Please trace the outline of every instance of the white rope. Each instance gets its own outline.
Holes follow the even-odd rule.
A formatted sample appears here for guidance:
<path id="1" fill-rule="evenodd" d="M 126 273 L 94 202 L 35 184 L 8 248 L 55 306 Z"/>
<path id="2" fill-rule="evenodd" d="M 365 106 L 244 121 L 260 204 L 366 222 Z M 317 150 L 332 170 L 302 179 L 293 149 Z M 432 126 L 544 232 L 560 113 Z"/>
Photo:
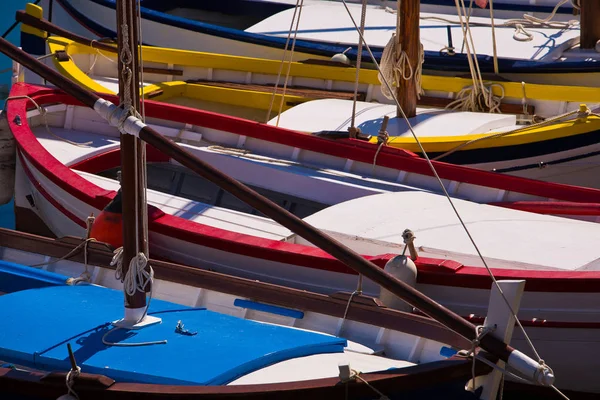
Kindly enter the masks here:
<path id="1" fill-rule="evenodd" d="M 406 122 L 408 127 L 420 150 L 423 155 L 449 203 L 458 220 L 473 246 L 478 256 L 481 260 L 489 275 L 515 320 L 525 339 L 528 344 L 537 358 L 539 363 L 543 362 L 536 349 L 509 302 L 497 281 L 487 262 L 457 209 L 454 203 L 440 177 L 436 169 L 415 132 L 410 122 L 394 94 L 394 100 L 402 115 Z M 348 7 L 346 0 L 341 0 L 356 29 L 360 34 L 358 27 Z M 368 44 L 366 44 L 366 48 L 369 53 L 372 60 L 378 71 L 380 71 L 380 67 Z M 391 83 L 384 79 L 384 83 L 391 92 Z"/>
<path id="2" fill-rule="evenodd" d="M 471 347 L 468 351 L 460 351 L 458 355 L 465 356 L 472 356 L 472 365 L 471 370 L 472 374 L 472 378 L 468 385 L 465 389 L 472 392 L 476 390 L 475 383 L 476 376 L 475 373 L 475 365 L 476 361 L 475 352 L 479 346 L 481 339 L 489 333 L 493 332 L 497 328 L 493 327 L 487 327 L 480 325 L 475 327 L 476 339 L 472 340 Z"/>
<path id="3" fill-rule="evenodd" d="M 469 19 L 463 20 L 463 14 L 466 14 L 464 0 L 455 0 L 455 4 L 464 39 L 464 44 L 473 82 L 473 85 L 462 90 L 457 94 L 456 100 L 449 104 L 446 108 L 457 110 L 479 112 L 483 111 L 494 112 L 500 112 L 499 106 L 504 95 L 504 91 L 501 85 L 497 84 L 484 84 L 479 65 L 470 26 Z M 498 97 L 493 94 L 493 86 L 501 87 L 502 92 L 502 96 Z"/>
<path id="4" fill-rule="evenodd" d="M 357 50 L 357 55 L 355 71 L 355 77 L 353 99 L 353 104 L 351 118 L 351 123 L 350 130 L 354 138 L 358 132 L 355 125 L 356 115 L 356 110 L 358 94 L 359 82 L 359 78 L 362 58 L 363 46 L 363 42 L 362 38 L 364 34 L 366 20 L 367 0 L 362 0 L 361 14 L 360 29 L 360 34 L 358 39 Z"/>
<path id="5" fill-rule="evenodd" d="M 74 146 L 87 148 L 93 143 L 91 142 L 78 143 L 59 136 L 53 133 L 50 129 L 47 119 L 47 110 L 43 107 L 39 105 L 34 99 L 29 96 L 25 95 L 21 95 L 17 96 L 11 96 L 5 99 L 6 101 L 20 99 L 27 99 L 31 101 L 34 105 L 43 119 L 45 128 L 48 134 L 55 138 L 65 142 Z"/>
<path id="6" fill-rule="evenodd" d="M 152 267 L 148 265 L 148 260 L 146 256 L 143 252 L 139 252 L 136 256 L 131 259 L 127 273 L 123 276 L 123 247 L 120 247 L 115 250 L 113 258 L 110 264 L 112 266 L 116 265 L 115 278 L 123 282 L 124 286 L 124 290 L 127 295 L 132 296 L 138 291 L 143 292 L 144 293 L 147 286 L 153 282 L 153 277 L 154 273 Z M 149 266 L 148 270 L 146 270 L 146 266 Z"/>
<path id="7" fill-rule="evenodd" d="M 112 63 L 116 63 L 117 62 L 100 51 L 100 49 L 96 48 L 93 47 L 94 42 L 100 43 L 97 39 L 92 39 L 89 46 L 93 50 L 95 50 L 94 57 L 94 59 L 86 74 L 86 75 L 90 75 L 92 73 L 95 66 L 97 62 L 98 58 L 99 55 L 103 57 Z M 68 48 L 69 44 L 67 47 Z"/>
<path id="8" fill-rule="evenodd" d="M 473 85 L 463 88 L 457 94 L 454 101 L 453 101 L 446 106 L 446 109 L 457 111 L 490 112 L 488 113 L 501 113 L 500 107 L 502 100 L 504 97 L 504 87 L 500 84 L 488 82 L 483 84 L 484 91 L 477 90 L 477 85 Z M 499 88 L 501 92 L 500 96 L 494 95 L 493 88 L 495 87 Z"/>
<path id="9" fill-rule="evenodd" d="M 422 65 L 424 61 L 424 53 L 423 44 L 420 45 L 419 56 L 416 72 L 411 65 L 408 55 L 402 49 L 401 45 L 397 40 L 396 34 L 393 34 L 384 49 L 381 58 L 380 70 L 378 77 L 381 84 L 384 80 L 390 82 L 392 87 L 398 87 L 401 79 L 406 80 L 414 79 L 415 83 L 417 99 L 424 93 L 422 86 Z M 394 97 L 391 92 L 392 89 L 388 89 L 387 86 L 382 84 L 380 88 L 382 94 L 389 99 L 393 99 Z"/>
<path id="10" fill-rule="evenodd" d="M 74 391 L 73 387 L 75 379 L 79 376 L 81 372 L 81 369 L 78 365 L 76 370 L 70 369 L 66 376 L 66 384 L 68 391 L 67 395 L 71 395 L 71 396 L 75 397 L 75 399 L 79 400 L 79 398 L 78 394 Z"/>
<path id="11" fill-rule="evenodd" d="M 138 291 L 144 293 L 148 284 L 151 288 L 143 315 L 139 319 L 137 323 L 141 322 L 146 317 L 153 295 L 153 282 L 154 272 L 152 268 L 148 263 L 148 259 L 144 253 L 139 252 L 136 257 L 132 258 L 126 275 L 123 277 L 123 247 L 120 247 L 114 251 L 114 255 L 110 265 L 112 266 L 116 265 L 115 278 L 123 282 L 124 290 L 127 295 L 132 296 Z M 102 343 L 107 346 L 130 347 L 135 347 L 162 344 L 166 344 L 168 340 L 163 340 L 132 343 L 125 343 L 109 342 L 107 338 L 112 332 L 124 328 L 116 327 L 103 334 Z M 145 269 L 148 265 L 148 270 Z"/>
<path id="12" fill-rule="evenodd" d="M 366 385 L 372 390 L 379 396 L 379 400 L 390 400 L 388 396 L 387 396 L 383 393 L 370 384 L 368 381 L 361 376 L 361 372 L 353 369 L 350 369 L 350 376 L 343 380 L 341 379 L 342 383 L 347 383 L 354 380 L 358 380 L 362 382 Z"/>
<path id="13" fill-rule="evenodd" d="M 296 3 L 290 24 L 286 41 L 284 48 L 280 65 L 278 73 L 273 90 L 270 103 L 265 122 L 269 122 L 275 98 L 283 70 L 283 66 L 284 66 L 290 41 L 292 36 L 293 28 L 294 24 L 301 0 L 296 0 Z M 291 64 L 293 58 L 293 54 L 289 62 Z"/>
<path id="14" fill-rule="evenodd" d="M 533 34 L 527 31 L 527 28 L 543 28 L 566 29 L 570 29 L 579 25 L 579 21 L 575 20 L 563 21 L 552 21 L 560 6 L 569 1 L 577 8 L 572 0 L 560 0 L 548 17 L 541 19 L 525 13 L 522 18 L 507 20 L 498 26 L 505 27 L 512 27 L 516 30 L 513 35 L 513 39 L 519 41 L 529 41 L 533 39 Z M 436 16 L 425 16 L 419 18 L 425 20 L 434 20 L 456 25 L 461 22 L 447 18 Z M 478 22 L 469 22 L 471 26 L 492 27 L 492 23 Z"/>
<path id="15" fill-rule="evenodd" d="M 294 53 L 297 36 L 297 34 L 299 27 L 300 19 L 303 7 L 304 0 L 300 0 L 299 10 L 293 37 L 292 44 L 290 51 L 290 57 L 289 61 L 287 65 L 287 70 L 283 88 L 280 100 L 279 108 L 276 122 L 275 126 L 279 126 L 280 119 L 283 108 L 284 101 L 286 92 L 290 77 L 291 66 L 293 61 L 293 57 Z"/>

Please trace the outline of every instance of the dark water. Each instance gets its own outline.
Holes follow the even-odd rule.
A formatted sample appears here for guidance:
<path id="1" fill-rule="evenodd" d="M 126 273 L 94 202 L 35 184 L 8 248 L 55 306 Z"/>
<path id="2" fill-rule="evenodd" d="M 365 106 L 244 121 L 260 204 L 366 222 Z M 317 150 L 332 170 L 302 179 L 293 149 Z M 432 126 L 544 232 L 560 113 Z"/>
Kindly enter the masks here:
<path id="1" fill-rule="evenodd" d="M 14 21 L 15 12 L 20 9 L 24 9 L 25 5 L 28 1 L 24 0 L 0 0 L 0 35 L 4 34 Z M 10 83 L 11 74 L 10 69 L 12 64 L 10 59 L 4 55 L 0 53 L 0 109 L 4 108 L 4 99 L 7 95 Z M 0 227 L 14 228 L 14 220 L 13 205 L 11 201 L 8 205 L 0 205 Z M 13 44 L 19 44 L 19 25 L 6 37 Z"/>

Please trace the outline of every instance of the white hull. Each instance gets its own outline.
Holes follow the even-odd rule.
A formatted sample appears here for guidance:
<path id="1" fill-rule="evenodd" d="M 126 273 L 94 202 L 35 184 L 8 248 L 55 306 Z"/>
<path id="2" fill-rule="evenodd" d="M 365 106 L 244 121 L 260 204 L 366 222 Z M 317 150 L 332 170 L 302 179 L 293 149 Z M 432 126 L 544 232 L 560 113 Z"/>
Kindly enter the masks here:
<path id="1" fill-rule="evenodd" d="M 406 360 L 406 364 L 415 363 L 424 363 L 440 359 L 440 349 L 444 344 L 387 328 L 381 328 L 358 322 L 348 321 L 314 312 L 305 312 L 302 318 L 297 318 L 248 309 L 234 304 L 236 300 L 245 299 L 243 297 L 157 279 L 154 284 L 153 297 L 159 299 L 193 307 L 205 307 L 210 310 L 238 317 L 321 332 L 343 337 L 355 342 L 350 347 L 365 352 L 384 349 L 387 357 Z M 537 327 L 526 327 L 527 332 L 547 364 L 551 366 L 557 378 L 555 384 L 562 389 L 595 392 L 600 391 L 600 387 L 594 378 L 598 367 L 597 355 L 600 350 L 600 343 L 597 330 Z M 0 247 L 0 254 L 3 261 L 33 264 L 49 263 L 50 258 L 13 249 Z M 122 284 L 114 279 L 114 271 L 105 268 L 89 266 L 93 283 L 122 291 Z M 40 267 L 48 271 L 75 277 L 82 273 L 81 265 L 68 261 L 60 261 Z M 526 352 L 528 347 L 520 331 L 515 328 L 511 345 Z"/>
<path id="2" fill-rule="evenodd" d="M 156 46 L 281 60 L 284 55 L 283 48 L 264 45 L 250 39 L 244 41 L 231 34 L 221 36 L 194 31 L 157 20 L 142 19 L 143 42 Z M 597 57 L 594 51 L 569 50 L 574 44 L 567 46 L 579 37 L 579 30 L 555 30 L 538 34 L 532 29 L 536 36 L 533 42 L 513 41 L 514 27 L 497 29 L 499 57 L 509 61 L 516 59 L 546 61 L 552 61 L 560 59 L 577 62 Z M 304 18 L 301 23 L 298 38 L 312 41 L 345 46 L 356 46 L 358 37 L 350 20 L 338 3 L 316 2 L 307 5 Z M 96 32 L 88 26 L 94 24 L 115 32 L 114 10 L 89 0 L 68 0 L 72 6 L 89 20 L 85 23 L 76 20 L 60 5 L 55 5 L 52 15 L 52 22 L 66 29 L 87 37 L 91 35 L 102 37 L 102 33 Z M 597 86 L 599 72 L 585 72 L 547 71 L 541 74 L 534 68 L 511 73 L 511 66 L 500 71 L 500 75 L 506 79 L 533 83 L 564 84 Z M 394 31 L 395 15 L 387 13 L 378 7 L 373 7 L 367 15 L 376 14 L 366 23 L 372 28 L 366 32 L 366 39 L 371 46 L 383 48 Z M 264 34 L 267 38 L 276 36 L 285 39 L 293 10 L 288 10 L 248 28 L 246 32 Z M 429 27 L 444 29 L 422 29 L 422 41 L 427 51 L 437 52 L 448 45 L 445 29 L 447 23 L 433 20 L 422 20 Z M 477 54 L 492 56 L 491 29 L 486 27 L 474 29 Z M 296 49 L 292 58 L 295 62 L 308 59 L 329 59 L 331 54 L 318 53 L 322 50 L 306 50 Z M 439 12 L 439 6 L 427 6 L 424 10 L 432 11 L 429 15 L 456 20 L 454 7 L 444 7 L 445 14 Z M 459 25 L 455 25 L 452 34 L 454 47 L 461 50 L 462 34 Z M 446 75 L 445 68 L 426 69 L 426 73 Z M 352 5 L 354 19 L 358 21 L 360 16 L 360 6 Z M 332 20 L 327 16 L 334 12 L 344 12 L 343 18 Z M 482 22 L 490 23 L 485 10 L 479 10 L 476 15 L 482 14 Z M 495 17 L 514 18 L 515 14 L 503 15 L 499 11 Z M 319 7 L 309 16 L 310 7 Z M 327 11 L 330 6 L 336 11 Z M 456 71 L 449 75 L 457 75 Z"/>

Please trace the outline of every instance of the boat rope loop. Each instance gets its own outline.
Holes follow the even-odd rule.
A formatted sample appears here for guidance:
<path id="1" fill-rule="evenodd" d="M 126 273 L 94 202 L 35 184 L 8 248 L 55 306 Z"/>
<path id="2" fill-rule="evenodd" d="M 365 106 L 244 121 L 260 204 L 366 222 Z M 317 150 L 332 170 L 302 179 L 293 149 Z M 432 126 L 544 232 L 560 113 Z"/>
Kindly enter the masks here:
<path id="1" fill-rule="evenodd" d="M 148 260 L 146 256 L 143 252 L 138 252 L 137 256 L 136 256 L 131 259 L 127 273 L 123 276 L 123 247 L 120 247 L 114 251 L 114 255 L 110 265 L 115 266 L 116 264 L 115 278 L 124 283 L 124 290 L 127 295 L 132 296 L 138 291 L 145 293 L 147 286 L 153 283 L 154 272 L 151 266 L 148 265 Z M 146 270 L 146 266 L 148 266 L 148 270 Z"/>
<path id="2" fill-rule="evenodd" d="M 515 30 L 513 37 L 514 40 L 524 42 L 533 40 L 534 35 L 526 30 L 525 27 L 534 28 L 545 27 L 563 29 L 569 29 L 579 25 L 579 21 L 575 20 L 575 19 L 563 22 L 552 21 L 559 8 L 563 5 L 569 2 L 576 8 L 577 8 L 573 0 L 561 0 L 556 5 L 551 13 L 544 19 L 532 16 L 528 14 L 524 14 L 522 19 L 511 19 L 504 22 L 503 26 L 514 26 Z"/>
<path id="3" fill-rule="evenodd" d="M 340 373 L 340 382 L 345 383 L 358 380 L 368 386 L 372 390 L 379 396 L 379 400 L 390 400 L 390 398 L 373 386 L 365 379 L 361 376 L 361 372 L 350 368 L 348 376 L 342 376 Z M 346 399 L 348 398 L 347 391 L 346 392 Z"/>
<path id="4" fill-rule="evenodd" d="M 500 106 L 505 94 L 503 86 L 497 83 L 486 82 L 481 85 L 471 85 L 464 88 L 459 91 L 456 96 L 456 99 L 447 105 L 446 109 L 457 111 L 488 112 L 491 113 L 501 113 Z M 500 95 L 494 95 L 493 87 L 500 88 Z"/>
<path id="5" fill-rule="evenodd" d="M 436 161 L 448 156 L 459 150 L 463 149 L 470 145 L 481 141 L 498 138 L 513 134 L 525 132 L 537 128 L 564 121 L 573 117 L 580 119 L 590 116 L 594 116 L 600 118 L 600 115 L 592 112 L 586 105 L 582 104 L 578 110 L 574 110 L 543 121 L 531 124 L 525 127 L 484 136 L 467 141 L 432 159 Z"/>
<path id="6" fill-rule="evenodd" d="M 91 238 L 91 232 L 93 224 L 95 220 L 93 213 L 88 217 L 86 219 L 86 238 L 83 245 L 84 251 L 84 270 L 79 277 L 67 279 L 67 285 L 76 285 L 82 282 L 91 282 L 91 275 L 88 269 L 88 245 L 90 241 L 95 241 L 95 239 Z"/>
<path id="7" fill-rule="evenodd" d="M 138 291 L 145 293 L 146 288 L 149 284 L 151 288 L 143 315 L 139 318 L 138 323 L 142 321 L 146 317 L 152 298 L 154 285 L 153 280 L 154 276 L 154 272 L 152 268 L 148 263 L 148 259 L 144 253 L 140 252 L 134 257 L 131 260 L 127 274 L 123 277 L 123 246 L 114 251 L 114 255 L 110 265 L 112 266 L 116 265 L 115 277 L 123 282 L 125 292 L 131 297 Z M 105 333 L 102 339 L 102 343 L 107 346 L 130 347 L 134 347 L 163 344 L 167 344 L 167 340 L 162 340 L 132 343 L 126 343 L 110 342 L 106 339 L 111 333 L 122 328 L 118 327 L 117 326 Z M 148 270 L 145 269 L 148 265 Z"/>
<path id="8" fill-rule="evenodd" d="M 400 111 L 409 129 L 411 134 L 418 146 L 422 155 L 428 164 L 444 195 L 448 201 L 462 228 L 466 234 L 492 281 L 494 286 L 497 288 L 508 309 L 509 309 L 525 339 L 538 361 L 543 361 L 534 345 L 500 286 L 475 240 L 448 192 L 434 165 L 415 132 L 410 121 L 403 110 L 397 98 L 394 93 L 393 100 Z M 350 11 L 346 0 L 341 0 L 354 26 L 360 35 L 360 31 Z M 369 45 L 366 43 L 366 48 L 371 58 L 373 63 L 379 72 L 382 71 Z M 391 93 L 392 85 L 386 78 L 383 83 Z M 559 390 L 553 387 L 555 391 Z"/>
<path id="9" fill-rule="evenodd" d="M 476 376 L 475 373 L 475 364 L 476 360 L 475 353 L 476 350 L 479 346 L 481 339 L 489 333 L 493 332 L 497 327 L 488 327 L 481 325 L 475 327 L 476 338 L 472 340 L 471 347 L 469 350 L 462 350 L 458 352 L 459 355 L 465 357 L 472 357 L 472 378 L 469 382 L 465 388 L 465 390 L 472 392 L 476 390 L 475 383 Z"/>
<path id="10" fill-rule="evenodd" d="M 7 101 L 19 99 L 27 99 L 32 102 L 38 111 L 40 115 L 43 119 L 44 125 L 46 130 L 49 135 L 57 139 L 67 143 L 78 147 L 82 147 L 87 148 L 92 144 L 91 140 L 90 142 L 78 143 L 67 139 L 53 133 L 50 129 L 47 118 L 47 110 L 43 107 L 38 104 L 34 99 L 29 96 L 25 95 L 20 95 L 16 96 L 11 96 L 5 99 Z"/>
<path id="11" fill-rule="evenodd" d="M 407 54 L 403 51 L 400 43 L 398 43 L 396 34 L 393 34 L 384 49 L 381 58 L 380 70 L 378 76 L 380 82 L 389 81 L 392 87 L 398 87 L 401 79 L 407 80 L 414 79 L 416 91 L 417 99 L 424 93 L 422 86 L 422 65 L 424 61 L 424 51 L 422 43 L 420 47 L 417 65 L 415 69 L 410 65 L 410 61 Z M 388 99 L 393 99 L 394 97 L 389 88 L 382 84 L 381 86 L 381 93 Z"/>
<path id="12" fill-rule="evenodd" d="M 372 170 L 371 174 L 373 175 L 376 166 L 377 158 L 382 147 L 388 144 L 389 140 L 389 134 L 387 130 L 387 126 L 389 121 L 389 117 L 385 115 L 377 137 L 378 146 L 376 151 L 374 157 L 372 165 Z"/>
<path id="13" fill-rule="evenodd" d="M 475 112 L 482 111 L 487 111 L 492 112 L 499 111 L 499 107 L 502 97 L 498 98 L 493 95 L 492 88 L 488 87 L 484 84 L 478 61 L 467 12 L 465 8 L 464 0 L 455 0 L 455 4 L 464 40 L 463 45 L 466 49 L 466 53 L 473 85 L 460 91 L 457 95 L 457 100 L 449 105 L 449 107 L 454 107 L 463 111 L 471 111 Z"/>
<path id="14" fill-rule="evenodd" d="M 73 388 L 75 380 L 79 376 L 81 372 L 81 368 L 77 365 L 76 369 L 72 369 L 67 373 L 66 378 L 66 384 L 68 392 L 66 395 L 61 396 L 58 400 L 73 398 L 80 400 L 78 395 Z"/>
<path id="15" fill-rule="evenodd" d="M 82 248 L 84 252 L 84 270 L 79 277 L 75 278 L 71 277 L 66 280 L 66 285 L 76 285 L 81 282 L 90 282 L 91 278 L 91 275 L 88 269 L 88 244 L 91 242 L 96 242 L 96 239 L 90 237 L 91 230 L 93 223 L 95 219 L 93 215 L 87 217 L 86 221 L 87 231 L 86 235 L 86 239 L 79 244 L 73 249 L 64 256 L 56 259 L 52 261 L 31 265 L 29 267 L 40 267 L 50 265 L 58 262 L 64 260 L 68 259 L 75 254 Z"/>
<path id="16" fill-rule="evenodd" d="M 92 39 L 90 43 L 90 48 L 94 50 L 95 50 L 94 58 L 93 61 L 90 66 L 86 75 L 90 75 L 92 73 L 95 66 L 97 62 L 98 58 L 99 55 L 103 57 L 112 63 L 116 63 L 116 61 L 104 54 L 100 49 L 96 48 L 93 47 L 94 42 L 100 43 L 100 41 L 95 39 Z"/>

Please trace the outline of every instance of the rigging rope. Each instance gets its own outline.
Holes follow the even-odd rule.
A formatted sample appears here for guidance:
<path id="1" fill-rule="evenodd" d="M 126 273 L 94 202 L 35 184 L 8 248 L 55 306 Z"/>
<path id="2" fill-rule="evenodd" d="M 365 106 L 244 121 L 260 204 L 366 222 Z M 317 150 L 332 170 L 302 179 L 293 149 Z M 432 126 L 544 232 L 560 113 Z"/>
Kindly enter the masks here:
<path id="1" fill-rule="evenodd" d="M 294 53 L 297 36 L 303 5 L 304 0 L 300 0 L 299 10 L 298 13 L 298 17 L 296 21 L 296 25 L 294 30 L 294 34 L 290 51 L 290 57 L 286 74 L 286 78 L 284 82 L 284 85 L 280 99 L 279 109 L 275 126 L 279 126 L 281 114 L 283 110 L 283 106 L 288 84 L 290 77 L 291 66 L 293 61 L 293 57 Z"/>
<path id="2" fill-rule="evenodd" d="M 362 0 L 361 14 L 360 29 L 360 34 L 358 38 L 357 53 L 357 57 L 355 70 L 356 72 L 354 85 L 353 104 L 351 118 L 351 125 L 349 129 L 352 137 L 356 137 L 359 132 L 355 125 L 357 99 L 358 95 L 359 79 L 362 57 L 363 47 L 363 39 L 364 35 L 367 5 L 367 0 Z"/>
<path id="3" fill-rule="evenodd" d="M 293 27 L 296 20 L 296 16 L 299 9 L 299 6 L 303 0 L 296 0 L 296 5 L 295 5 L 286 40 L 278 73 L 273 90 L 270 103 L 265 122 L 267 122 L 270 120 L 276 94 L 279 84 L 283 70 L 292 33 L 294 31 Z M 298 18 L 298 22 L 296 25 L 296 30 L 294 34 L 294 45 L 299 22 L 299 16 Z M 292 52 L 289 63 L 290 66 L 293 59 L 293 52 Z M 286 78 L 286 82 L 289 75 L 289 67 Z"/>
<path id="4" fill-rule="evenodd" d="M 539 364 L 544 366 L 543 360 L 539 355 L 529 336 L 518 318 L 511 305 L 497 281 L 486 260 L 457 209 L 455 205 L 432 162 L 415 132 L 410 121 L 406 116 L 395 95 L 393 99 L 401 113 L 410 131 L 433 174 L 463 229 L 467 235 L 475 250 L 478 256 L 482 261 L 485 268 L 493 283 L 496 287 L 515 320 L 527 343 L 537 358 Z M 356 23 L 349 10 L 346 0 L 341 0 L 349 16 L 360 36 L 360 31 Z M 365 43 L 370 56 L 377 70 L 381 71 L 376 59 L 372 52 L 368 43 Z M 384 83 L 391 92 L 391 83 L 384 79 Z M 553 389 L 558 392 L 560 391 L 552 385 Z M 361 34 L 362 41 L 364 39 Z"/>
<path id="5" fill-rule="evenodd" d="M 521 133 L 530 130 L 559 122 L 576 115 L 579 118 L 592 116 L 600 117 L 598 114 L 592 113 L 590 109 L 582 105 L 579 110 L 574 110 L 545 120 L 540 122 L 531 124 L 525 127 L 497 133 L 490 135 L 484 136 L 465 142 L 438 156 L 433 159 L 435 161 L 439 160 L 474 143 L 490 139 L 498 138 L 517 133 Z"/>

